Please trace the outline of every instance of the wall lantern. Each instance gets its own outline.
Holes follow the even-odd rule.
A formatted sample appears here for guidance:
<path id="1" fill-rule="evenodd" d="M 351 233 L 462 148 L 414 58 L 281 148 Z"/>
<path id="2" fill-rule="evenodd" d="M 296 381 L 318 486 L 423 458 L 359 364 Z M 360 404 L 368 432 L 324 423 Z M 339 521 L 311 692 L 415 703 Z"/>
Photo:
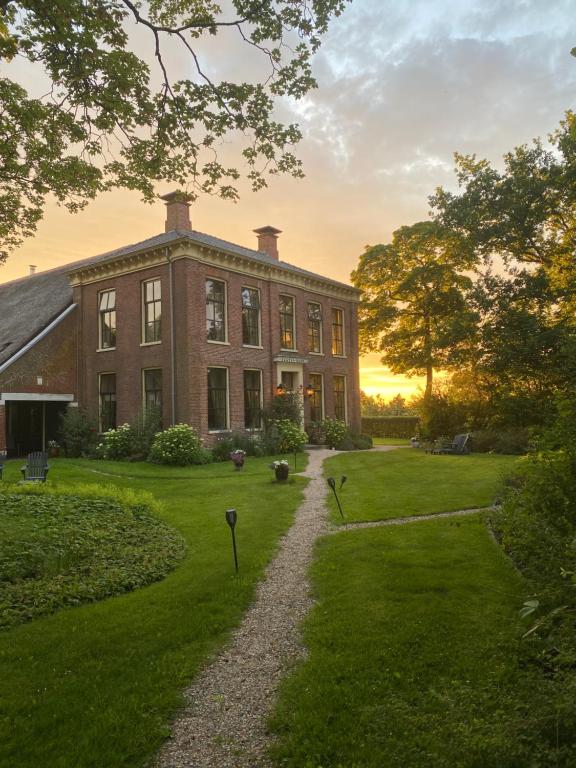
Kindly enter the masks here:
<path id="1" fill-rule="evenodd" d="M 281 396 L 281 395 L 285 394 L 285 389 L 284 385 L 280 382 L 276 387 L 275 391 L 277 396 Z"/>
<path id="2" fill-rule="evenodd" d="M 315 392 L 314 387 L 310 384 L 308 384 L 305 389 L 304 393 L 306 397 L 311 398 L 314 396 Z"/>

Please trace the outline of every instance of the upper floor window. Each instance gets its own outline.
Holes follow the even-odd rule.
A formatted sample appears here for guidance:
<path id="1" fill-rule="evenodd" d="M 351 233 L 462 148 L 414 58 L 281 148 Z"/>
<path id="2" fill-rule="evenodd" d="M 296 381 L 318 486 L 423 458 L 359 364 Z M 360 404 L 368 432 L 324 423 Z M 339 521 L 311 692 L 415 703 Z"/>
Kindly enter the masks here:
<path id="1" fill-rule="evenodd" d="M 244 413 L 245 427 L 248 429 L 259 429 L 261 425 L 262 395 L 262 375 L 260 370 L 244 370 Z"/>
<path id="2" fill-rule="evenodd" d="M 242 287 L 242 336 L 244 345 L 253 346 L 260 346 L 260 292 L 258 289 Z"/>
<path id="3" fill-rule="evenodd" d="M 156 410 L 161 420 L 162 414 L 162 369 L 145 369 L 143 372 L 143 385 L 144 407 L 147 411 Z"/>
<path id="4" fill-rule="evenodd" d="M 321 374 L 309 374 L 309 383 L 312 390 L 313 391 L 309 399 L 310 405 L 310 420 L 313 422 L 320 422 L 323 418 L 323 378 Z"/>
<path id="5" fill-rule="evenodd" d="M 209 341 L 226 342 L 226 287 L 224 282 L 212 279 L 206 279 L 206 322 L 207 338 Z"/>
<path id="6" fill-rule="evenodd" d="M 344 376 L 337 375 L 333 377 L 333 388 L 334 414 L 335 418 L 345 422 L 346 420 L 346 382 Z"/>
<path id="7" fill-rule="evenodd" d="M 280 315 L 280 340 L 281 348 L 286 349 L 295 349 L 295 334 L 294 311 L 294 298 L 286 295 L 280 295 L 280 301 L 279 305 Z"/>
<path id="8" fill-rule="evenodd" d="M 116 413 L 116 373 L 101 373 L 99 376 L 99 423 L 100 431 L 103 432 L 116 428 L 117 424 Z"/>
<path id="9" fill-rule="evenodd" d="M 344 334 L 343 311 L 342 309 L 334 308 L 332 310 L 332 355 L 343 356 L 344 354 Z"/>
<path id="10" fill-rule="evenodd" d="M 99 295 L 99 348 L 102 349 L 116 348 L 116 291 L 113 289 L 100 292 Z"/>
<path id="11" fill-rule="evenodd" d="M 322 309 L 320 304 L 316 303 L 308 303 L 308 351 L 315 353 L 322 353 Z"/>
<path id="12" fill-rule="evenodd" d="M 148 343 L 159 342 L 161 339 L 161 315 L 162 311 L 161 302 L 161 282 L 159 279 L 143 282 L 143 342 Z"/>
<path id="13" fill-rule="evenodd" d="M 212 368 L 208 368 L 208 426 L 209 430 L 224 430 L 228 429 L 228 372 L 227 368 L 216 367 Z"/>

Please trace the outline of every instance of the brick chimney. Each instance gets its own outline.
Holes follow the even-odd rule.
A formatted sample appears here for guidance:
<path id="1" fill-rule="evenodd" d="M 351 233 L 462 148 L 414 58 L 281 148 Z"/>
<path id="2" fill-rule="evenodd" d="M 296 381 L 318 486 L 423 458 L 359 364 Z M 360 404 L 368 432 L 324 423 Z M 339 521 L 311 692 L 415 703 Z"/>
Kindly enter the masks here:
<path id="1" fill-rule="evenodd" d="M 278 235 L 282 232 L 281 231 L 271 226 L 266 226 L 253 230 L 258 235 L 258 250 L 266 253 L 271 257 L 279 261 L 279 254 L 277 244 Z"/>
<path id="2" fill-rule="evenodd" d="M 174 230 L 192 230 L 189 212 L 190 203 L 193 199 L 193 197 L 181 191 L 175 191 L 162 196 L 161 199 L 165 201 L 166 207 L 166 214 L 165 231 L 168 232 Z"/>

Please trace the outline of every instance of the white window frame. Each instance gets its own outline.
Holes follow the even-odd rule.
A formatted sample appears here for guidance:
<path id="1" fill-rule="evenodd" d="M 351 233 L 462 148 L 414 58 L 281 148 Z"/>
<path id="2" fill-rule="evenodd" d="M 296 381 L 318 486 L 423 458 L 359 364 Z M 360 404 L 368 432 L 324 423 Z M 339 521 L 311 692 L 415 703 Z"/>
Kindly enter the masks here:
<path id="1" fill-rule="evenodd" d="M 229 339 L 228 318 L 229 313 L 228 310 L 228 285 L 227 281 L 216 277 L 206 276 L 204 280 L 204 324 L 205 322 L 204 333 L 207 334 L 206 329 L 206 322 L 207 318 L 206 313 L 206 284 L 209 280 L 211 281 L 220 283 L 224 285 L 224 340 L 214 340 L 208 339 L 206 334 L 205 339 L 207 343 L 219 345 L 230 345 Z M 218 366 L 208 366 L 211 367 L 220 367 Z"/>
<path id="2" fill-rule="evenodd" d="M 115 395 L 116 417 L 116 426 L 112 429 L 116 429 L 118 425 L 117 411 L 118 405 L 118 401 L 117 397 L 118 393 L 118 376 L 117 371 L 102 371 L 98 373 L 98 396 L 97 400 L 98 404 L 98 430 L 99 434 L 103 434 L 102 425 L 101 392 L 101 376 L 114 375 L 115 377 Z"/>
<path id="3" fill-rule="evenodd" d="M 164 392 L 164 371 L 162 367 L 158 366 L 153 366 L 149 367 L 142 368 L 142 411 L 144 412 L 146 408 L 146 398 L 145 379 L 145 375 L 147 371 L 161 371 L 162 375 L 162 388 L 161 392 L 162 402 L 161 410 L 165 409 L 164 408 L 164 400 L 163 396 Z"/>
<path id="4" fill-rule="evenodd" d="M 208 365 L 206 368 L 206 379 L 207 387 L 206 394 L 207 420 L 208 418 L 208 397 L 209 393 L 208 382 L 208 372 L 212 369 L 221 369 L 226 371 L 226 427 L 223 428 L 213 429 L 208 428 L 208 434 L 218 434 L 225 433 L 230 431 L 230 372 L 228 366 L 214 365 Z"/>
<path id="5" fill-rule="evenodd" d="M 161 296 L 160 301 L 161 307 L 161 311 L 163 314 L 162 282 L 161 278 L 159 276 L 147 279 L 141 282 L 141 339 L 140 346 L 150 346 L 157 345 L 162 343 L 162 324 L 161 327 L 161 338 L 156 341 L 147 342 L 145 339 L 146 319 L 145 313 L 146 301 L 145 302 L 146 286 L 149 283 L 156 282 L 160 283 Z"/>
<path id="6" fill-rule="evenodd" d="M 332 390 L 332 396 L 334 402 L 334 378 L 341 378 L 344 383 L 344 422 L 348 425 L 348 414 L 347 391 L 347 378 L 345 374 L 332 374 L 333 383 Z M 335 406 L 334 409 L 334 417 L 337 418 L 335 411 Z"/>
<path id="7" fill-rule="evenodd" d="M 320 307 L 320 313 L 321 317 L 320 324 L 320 350 L 316 352 L 309 349 L 307 353 L 319 356 L 323 356 L 324 354 L 323 336 L 324 326 L 324 310 L 323 306 L 320 302 L 316 301 L 307 301 L 306 307 L 307 311 L 306 315 L 307 325 L 307 333 L 309 330 L 308 324 L 309 320 L 308 308 L 311 303 L 319 307 Z"/>
<path id="8" fill-rule="evenodd" d="M 331 349 L 332 351 L 333 339 L 333 329 L 332 310 L 339 310 L 342 314 L 342 354 L 338 354 L 332 353 L 332 356 L 338 358 L 346 358 L 346 337 L 345 322 L 346 314 L 344 308 L 339 306 L 332 306 L 331 309 L 330 327 L 331 335 Z"/>
<path id="9" fill-rule="evenodd" d="M 115 306 L 114 311 L 116 314 L 116 344 L 117 342 L 117 335 L 118 331 L 117 322 L 118 317 L 117 314 L 117 289 L 114 287 L 100 290 L 97 294 L 98 329 L 98 341 L 97 352 L 106 352 L 116 350 L 116 345 L 112 347 L 102 347 L 102 313 L 100 308 L 101 294 L 108 293 L 114 291 L 115 295 Z"/>
<path id="10" fill-rule="evenodd" d="M 321 382 L 321 410 L 320 421 L 325 420 L 325 378 L 323 373 L 312 371 L 307 375 L 312 376 L 320 376 Z"/>
<path id="11" fill-rule="evenodd" d="M 259 349 L 263 349 L 262 340 L 262 296 L 260 288 L 248 285 L 241 285 L 241 318 L 242 318 L 244 306 L 242 302 L 242 291 L 244 289 L 257 291 L 259 299 L 258 324 L 258 334 L 259 344 L 255 345 L 245 344 L 243 340 L 243 323 L 241 328 L 242 340 L 242 346 L 248 348 Z M 256 370 L 255 368 L 250 370 Z"/>
<path id="12" fill-rule="evenodd" d="M 284 297 L 292 299 L 293 312 L 292 316 L 293 318 L 293 332 L 294 346 L 290 348 L 281 346 L 280 349 L 283 351 L 296 352 L 298 351 L 297 344 L 297 313 L 296 296 L 288 293 L 283 292 L 278 294 L 278 298 Z M 280 308 L 278 304 L 279 319 L 280 321 Z M 280 333 L 280 344 L 282 340 L 282 333 Z M 280 332 L 281 330 L 281 322 L 280 324 Z"/>
<path id="13" fill-rule="evenodd" d="M 244 372 L 247 371 L 258 372 L 260 381 L 260 389 L 259 406 L 261 411 L 263 408 L 263 373 L 262 369 L 258 368 L 243 368 L 243 390 L 242 394 L 243 398 L 243 406 L 244 404 L 245 389 Z M 260 431 L 262 428 L 262 417 L 260 420 L 260 427 L 252 427 L 246 426 L 246 420 L 245 407 L 243 408 L 244 414 L 244 429 L 252 431 Z"/>

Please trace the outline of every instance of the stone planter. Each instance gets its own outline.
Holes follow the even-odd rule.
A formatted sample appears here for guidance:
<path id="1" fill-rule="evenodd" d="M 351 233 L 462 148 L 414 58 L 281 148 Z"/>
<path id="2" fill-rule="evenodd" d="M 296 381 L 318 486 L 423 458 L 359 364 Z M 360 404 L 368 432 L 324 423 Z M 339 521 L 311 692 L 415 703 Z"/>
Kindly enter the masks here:
<path id="1" fill-rule="evenodd" d="M 275 468 L 275 476 L 277 481 L 286 481 L 289 476 L 289 466 L 283 465 Z"/>

